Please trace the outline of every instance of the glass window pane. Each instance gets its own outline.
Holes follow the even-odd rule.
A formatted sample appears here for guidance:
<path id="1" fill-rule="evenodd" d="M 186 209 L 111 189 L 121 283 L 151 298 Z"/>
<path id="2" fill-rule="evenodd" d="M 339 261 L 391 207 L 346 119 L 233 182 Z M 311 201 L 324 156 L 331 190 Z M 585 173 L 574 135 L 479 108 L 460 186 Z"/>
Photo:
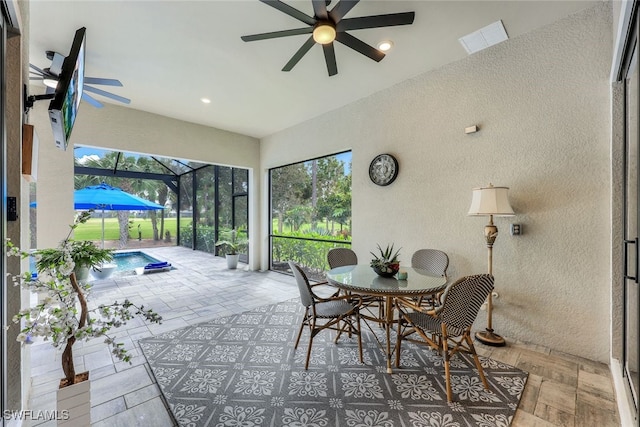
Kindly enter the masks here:
<path id="1" fill-rule="evenodd" d="M 271 229 L 271 269 L 278 271 L 288 271 L 287 261 L 292 260 L 303 266 L 312 279 L 321 280 L 327 268 L 326 254 L 331 247 L 349 247 L 351 243 L 351 151 L 276 168 L 270 171 L 271 211 L 270 223 Z"/>
<path id="2" fill-rule="evenodd" d="M 637 46 L 626 81 L 627 88 L 626 92 L 627 96 L 626 102 L 627 162 L 626 181 L 627 187 L 626 216 L 627 220 L 625 233 L 627 239 L 638 239 L 638 185 L 639 181 L 638 168 L 638 161 L 640 145 L 640 137 L 638 131 L 639 100 L 638 95 L 639 91 L 638 60 Z M 626 279 L 625 283 L 626 289 L 625 318 L 626 337 L 625 348 L 625 368 L 635 401 L 637 410 L 639 391 L 639 341 L 639 295 L 637 280 Z M 636 266 L 637 252 L 638 248 L 634 246 L 629 246 L 627 262 L 629 275 L 637 277 L 639 273 Z"/>

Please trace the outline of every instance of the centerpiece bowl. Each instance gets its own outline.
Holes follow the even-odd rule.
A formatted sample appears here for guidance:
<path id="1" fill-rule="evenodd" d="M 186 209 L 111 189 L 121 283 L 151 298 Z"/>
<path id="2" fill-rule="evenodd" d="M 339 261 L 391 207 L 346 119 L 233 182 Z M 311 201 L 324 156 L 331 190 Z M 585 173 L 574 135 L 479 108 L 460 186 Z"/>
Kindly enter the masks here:
<path id="1" fill-rule="evenodd" d="M 376 266 L 372 267 L 375 272 L 380 276 L 389 278 L 394 276 L 399 270 L 400 264 L 388 264 L 390 265 L 382 266 Z"/>
<path id="2" fill-rule="evenodd" d="M 371 252 L 374 258 L 371 260 L 370 265 L 377 274 L 382 277 L 393 277 L 398 272 L 400 267 L 399 254 L 399 250 L 394 252 L 394 244 L 387 245 L 386 249 L 382 249 L 378 243 L 377 247 L 378 253 Z"/>

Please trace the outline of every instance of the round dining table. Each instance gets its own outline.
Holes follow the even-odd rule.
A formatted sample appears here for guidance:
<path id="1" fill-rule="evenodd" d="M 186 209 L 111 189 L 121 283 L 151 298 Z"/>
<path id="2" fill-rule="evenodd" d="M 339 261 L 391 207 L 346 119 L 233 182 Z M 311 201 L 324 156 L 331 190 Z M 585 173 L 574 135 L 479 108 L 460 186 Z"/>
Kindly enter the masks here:
<path id="1" fill-rule="evenodd" d="M 394 303 L 396 298 L 405 297 L 419 297 L 437 294 L 446 288 L 447 280 L 446 276 L 438 276 L 426 270 L 405 267 L 401 267 L 401 271 L 405 271 L 407 275 L 406 280 L 399 280 L 394 277 L 388 278 L 380 276 L 368 265 L 360 264 L 333 268 L 326 273 L 328 285 L 356 294 L 382 297 L 384 305 L 384 312 L 383 317 L 368 316 L 364 318 L 378 322 L 384 326 L 386 335 L 386 343 L 382 347 L 386 354 L 387 372 L 392 374 L 391 362 L 393 353 L 391 347 L 390 334 L 395 321 Z"/>

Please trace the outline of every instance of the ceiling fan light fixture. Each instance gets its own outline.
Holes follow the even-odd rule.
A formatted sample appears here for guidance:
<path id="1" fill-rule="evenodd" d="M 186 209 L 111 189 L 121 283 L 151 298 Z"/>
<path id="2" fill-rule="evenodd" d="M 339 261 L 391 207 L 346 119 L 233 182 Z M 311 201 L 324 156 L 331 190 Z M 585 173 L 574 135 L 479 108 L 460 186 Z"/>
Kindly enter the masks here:
<path id="1" fill-rule="evenodd" d="M 377 46 L 377 48 L 381 51 L 385 52 L 391 50 L 394 44 L 391 40 L 384 40 L 380 42 L 379 42 Z"/>
<path id="2" fill-rule="evenodd" d="M 313 38 L 316 43 L 323 44 L 328 44 L 334 41 L 336 37 L 336 32 L 335 27 L 327 23 L 320 23 L 314 28 L 313 33 Z"/>
<path id="3" fill-rule="evenodd" d="M 55 89 L 56 89 L 58 82 L 58 80 L 49 78 L 44 78 L 43 80 L 43 84 L 48 87 Z"/>
<path id="4" fill-rule="evenodd" d="M 202 103 L 206 104 L 210 104 L 211 102 L 212 101 L 208 98 L 204 97 L 200 99 Z"/>

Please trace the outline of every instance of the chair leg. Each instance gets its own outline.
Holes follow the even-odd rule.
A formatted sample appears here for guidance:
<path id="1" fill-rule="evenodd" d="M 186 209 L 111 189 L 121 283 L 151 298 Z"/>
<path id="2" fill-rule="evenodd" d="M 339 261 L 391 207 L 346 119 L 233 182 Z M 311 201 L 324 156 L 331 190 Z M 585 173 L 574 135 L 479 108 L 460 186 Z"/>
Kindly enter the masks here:
<path id="1" fill-rule="evenodd" d="M 305 364 L 305 370 L 307 370 L 309 364 L 312 347 L 313 339 L 314 336 L 313 331 L 310 335 L 308 347 Z"/>
<path id="2" fill-rule="evenodd" d="M 448 340 L 446 332 L 446 327 L 443 323 L 442 328 L 442 348 L 444 361 L 445 373 L 446 384 L 447 398 L 448 402 L 452 402 L 452 391 L 450 375 L 450 355 L 448 349 Z"/>
<path id="3" fill-rule="evenodd" d="M 303 330 L 307 323 L 307 319 L 306 316 L 305 316 L 300 326 L 299 331 L 297 335 L 296 341 L 294 346 L 294 350 L 297 349 L 301 336 Z"/>
<path id="4" fill-rule="evenodd" d="M 480 378 L 484 386 L 485 390 L 489 391 L 489 386 L 485 376 L 480 362 L 474 346 L 472 340 L 467 333 L 464 337 L 468 344 L 470 352 L 474 359 L 476 367 L 478 370 Z"/>
<path id="5" fill-rule="evenodd" d="M 401 367 L 400 366 L 400 354 L 401 350 L 402 332 L 402 312 L 399 312 L 399 315 L 397 327 L 397 331 L 396 350 L 395 349 L 396 355 L 396 359 L 395 363 L 397 368 Z"/>
<path id="6" fill-rule="evenodd" d="M 357 331 L 358 339 L 359 355 L 360 363 L 364 363 L 363 359 L 363 355 L 361 331 L 362 331 L 361 326 L 361 321 L 360 317 L 359 312 L 356 312 L 357 326 L 358 330 Z"/>

